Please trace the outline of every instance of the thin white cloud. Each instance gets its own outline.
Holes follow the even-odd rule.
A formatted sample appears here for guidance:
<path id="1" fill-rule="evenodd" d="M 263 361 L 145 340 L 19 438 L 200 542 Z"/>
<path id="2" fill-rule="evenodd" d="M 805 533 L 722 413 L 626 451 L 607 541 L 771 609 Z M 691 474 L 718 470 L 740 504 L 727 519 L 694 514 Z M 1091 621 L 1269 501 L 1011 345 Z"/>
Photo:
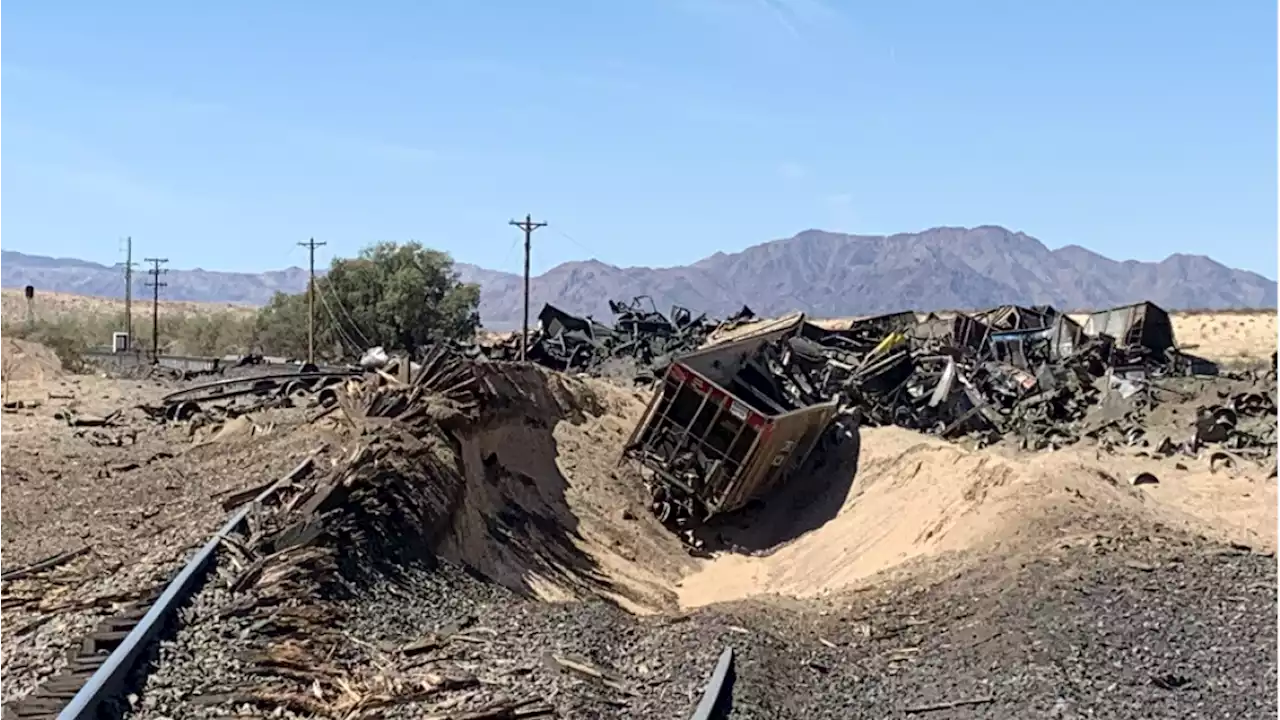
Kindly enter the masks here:
<path id="1" fill-rule="evenodd" d="M 12 169 L 19 175 L 28 174 L 32 178 L 66 190 L 70 194 L 87 195 L 131 215 L 149 215 L 159 210 L 190 206 L 186 199 L 166 189 L 140 180 L 126 172 L 98 166 L 70 166 L 51 164 L 21 165 Z"/>
<path id="2" fill-rule="evenodd" d="M 779 12 L 790 18 L 792 23 L 809 27 L 818 27 L 841 19 L 840 13 L 830 4 L 821 0 L 762 0 L 777 8 Z"/>
<path id="3" fill-rule="evenodd" d="M 807 175 L 807 171 L 804 166 L 794 161 L 785 161 L 779 165 L 778 170 L 779 175 L 785 180 L 794 182 L 804 179 Z"/>
<path id="4" fill-rule="evenodd" d="M 773 17 L 776 21 L 788 34 L 797 39 L 801 39 L 801 34 L 799 29 L 785 8 L 785 3 L 780 3 L 775 0 L 757 0 L 757 3 L 768 13 Z"/>
<path id="5" fill-rule="evenodd" d="M 816 32 L 829 30 L 843 20 L 841 13 L 824 0 L 678 0 L 677 5 L 687 13 L 694 14 L 722 26 L 738 30 L 754 27 L 759 30 L 767 26 L 775 30 L 780 29 L 792 40 L 811 40 L 810 36 Z"/>

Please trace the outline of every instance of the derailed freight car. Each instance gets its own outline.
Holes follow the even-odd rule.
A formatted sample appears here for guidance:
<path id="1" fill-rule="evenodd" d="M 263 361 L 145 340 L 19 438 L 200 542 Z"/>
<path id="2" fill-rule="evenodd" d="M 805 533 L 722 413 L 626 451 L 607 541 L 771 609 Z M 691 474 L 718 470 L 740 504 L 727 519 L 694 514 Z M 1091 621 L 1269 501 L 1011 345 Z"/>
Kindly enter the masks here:
<path id="1" fill-rule="evenodd" d="M 622 459 L 633 461 L 649 472 L 655 512 L 667 524 L 681 528 L 695 527 L 714 515 L 736 510 L 788 480 L 814 450 L 838 412 L 838 399 L 802 406 L 782 387 L 776 364 L 788 362 L 786 341 L 799 335 L 805 323 L 803 314 L 742 337 L 675 358 L 624 450 Z"/>

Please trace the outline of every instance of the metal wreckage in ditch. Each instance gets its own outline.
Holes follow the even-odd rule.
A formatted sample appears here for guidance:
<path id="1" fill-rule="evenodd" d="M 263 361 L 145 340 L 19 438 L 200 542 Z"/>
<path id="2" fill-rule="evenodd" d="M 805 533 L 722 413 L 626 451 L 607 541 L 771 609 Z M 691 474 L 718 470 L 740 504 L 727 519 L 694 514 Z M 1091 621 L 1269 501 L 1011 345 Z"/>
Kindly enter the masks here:
<path id="1" fill-rule="evenodd" d="M 1167 384 L 1175 379 L 1219 375 L 1218 366 L 1178 348 L 1168 313 L 1152 303 L 1141 303 L 1093 313 L 1080 322 L 1049 306 L 1004 306 L 980 313 L 918 314 L 910 311 L 838 322 L 815 322 L 800 314 L 760 323 L 748 308 L 721 324 L 676 307 L 668 319 L 642 298 L 630 304 L 610 303 L 617 319 L 612 327 L 546 306 L 528 348 L 528 358 L 561 371 L 610 374 L 622 361 L 640 383 L 659 383 L 643 417 L 624 448 L 623 459 L 639 469 L 651 488 L 655 514 L 675 529 L 688 530 L 764 496 L 798 472 L 812 469 L 860 426 L 897 425 L 978 447 L 1004 441 L 1031 450 L 1058 448 L 1089 438 L 1103 448 L 1139 444 L 1157 455 L 1196 454 L 1205 447 L 1234 461 L 1275 456 L 1275 425 L 1276 391 L 1274 364 L 1264 379 L 1253 375 L 1255 389 L 1217 398 L 1221 401 L 1201 407 L 1187 439 L 1154 441 L 1145 435 L 1143 418 L 1168 395 L 1181 392 Z M 519 337 L 485 353 L 496 360 L 518 356 Z"/>

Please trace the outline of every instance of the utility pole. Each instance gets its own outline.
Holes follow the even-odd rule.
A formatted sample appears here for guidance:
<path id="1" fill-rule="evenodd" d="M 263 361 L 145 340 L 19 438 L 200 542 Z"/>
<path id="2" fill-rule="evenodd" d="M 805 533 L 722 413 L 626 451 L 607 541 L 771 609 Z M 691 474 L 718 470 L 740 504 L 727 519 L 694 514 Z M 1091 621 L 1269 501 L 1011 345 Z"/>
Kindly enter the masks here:
<path id="1" fill-rule="evenodd" d="M 159 338 L 158 333 L 158 301 L 160 288 L 168 285 L 159 279 L 162 273 L 166 273 L 168 269 L 162 269 L 160 265 L 169 261 L 165 258 L 146 258 L 145 261 L 153 265 L 152 269 L 147 272 L 153 277 L 148 285 L 153 288 L 153 308 L 152 339 L 152 363 L 158 363 Z"/>
<path id="2" fill-rule="evenodd" d="M 314 354 L 315 302 L 315 249 L 327 244 L 323 242 L 317 242 L 312 238 L 307 242 L 299 242 L 298 245 L 309 248 L 309 274 L 308 297 L 308 364 L 314 364 L 315 358 Z"/>
<path id="3" fill-rule="evenodd" d="M 125 238 L 126 246 L 126 260 L 124 272 L 125 276 L 125 331 L 130 351 L 133 347 L 132 316 L 131 310 L 132 292 L 132 271 L 134 264 L 132 260 L 132 245 L 131 236 Z"/>
<path id="4" fill-rule="evenodd" d="M 531 237 L 534 230 L 547 226 L 546 222 L 533 222 L 530 214 L 522 221 L 510 220 L 509 224 L 523 230 L 525 239 L 524 246 L 524 273 L 522 343 L 520 349 L 520 360 L 525 362 L 529 335 L 528 327 L 529 321 L 530 269 Z"/>

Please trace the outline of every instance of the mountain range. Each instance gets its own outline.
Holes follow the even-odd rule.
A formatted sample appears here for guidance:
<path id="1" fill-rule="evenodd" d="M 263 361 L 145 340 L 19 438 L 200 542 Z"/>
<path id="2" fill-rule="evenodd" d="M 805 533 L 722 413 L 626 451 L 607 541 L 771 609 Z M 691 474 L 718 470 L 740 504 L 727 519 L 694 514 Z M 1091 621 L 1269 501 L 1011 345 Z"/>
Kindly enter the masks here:
<path id="1" fill-rule="evenodd" d="M 618 267 L 593 260 L 564 263 L 531 280 L 531 307 L 535 314 L 545 301 L 574 313 L 610 318 L 608 300 L 648 295 L 664 311 L 674 304 L 724 317 L 746 304 L 763 316 L 801 310 L 819 316 L 843 316 L 903 310 L 978 308 L 1008 303 L 1053 305 L 1063 309 L 1099 308 L 1149 300 L 1170 309 L 1276 308 L 1278 283 L 1258 274 L 1227 267 L 1205 256 L 1174 254 L 1159 262 L 1116 261 L 1075 245 L 1052 250 L 1033 237 L 994 225 L 972 228 L 939 227 L 917 233 L 876 236 L 850 235 L 811 230 L 732 253 L 717 253 L 685 267 Z M 75 259 L 45 257 L 4 250 L 0 254 L 0 285 L 7 288 L 29 285 L 49 291 L 115 297 L 123 295 L 123 269 Z M 165 299 L 265 304 L 275 292 L 302 292 L 306 285 L 306 270 L 290 268 L 257 274 L 175 269 L 166 274 Z M 478 283 L 482 288 L 481 315 L 487 327 L 510 327 L 521 319 L 522 281 L 519 275 L 459 263 L 455 266 L 463 281 Z"/>

